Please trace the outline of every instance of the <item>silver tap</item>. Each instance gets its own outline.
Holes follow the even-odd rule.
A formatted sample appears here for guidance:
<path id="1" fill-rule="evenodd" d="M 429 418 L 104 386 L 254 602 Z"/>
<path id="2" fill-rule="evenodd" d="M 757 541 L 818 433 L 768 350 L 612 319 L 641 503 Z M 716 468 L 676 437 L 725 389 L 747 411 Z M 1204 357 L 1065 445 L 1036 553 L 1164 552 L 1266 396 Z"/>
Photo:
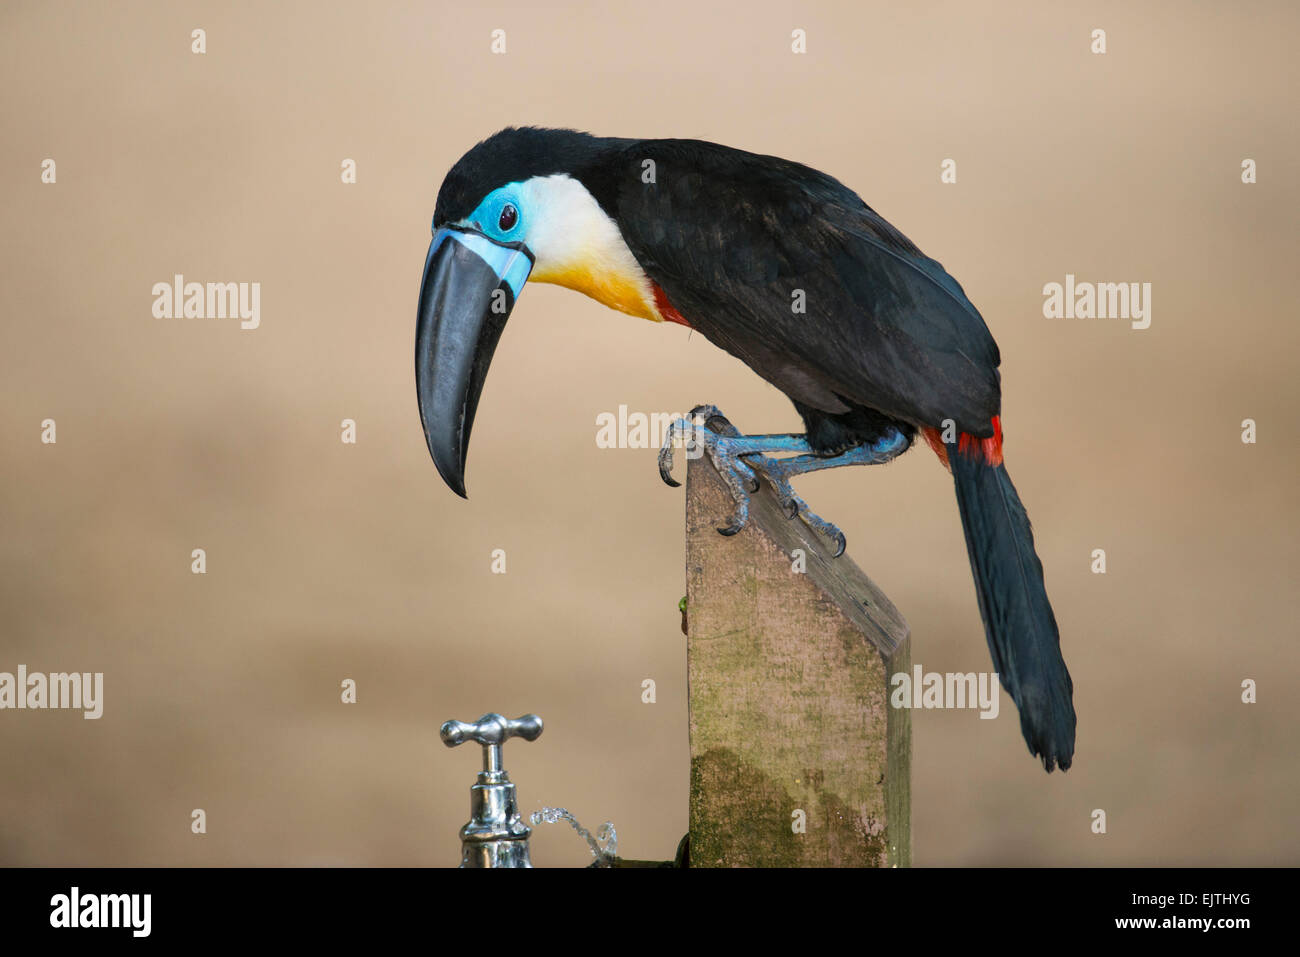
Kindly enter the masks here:
<path id="1" fill-rule="evenodd" d="M 518 814 L 515 788 L 502 764 L 502 746 L 506 740 L 516 737 L 529 741 L 537 740 L 543 729 L 542 719 L 533 713 L 511 720 L 498 713 L 489 713 L 472 723 L 450 720 L 441 725 L 440 736 L 446 746 L 454 747 L 471 740 L 483 746 L 483 768 L 471 790 L 471 818 L 460 831 L 462 846 L 461 868 L 531 868 L 528 839 L 531 831 Z"/>

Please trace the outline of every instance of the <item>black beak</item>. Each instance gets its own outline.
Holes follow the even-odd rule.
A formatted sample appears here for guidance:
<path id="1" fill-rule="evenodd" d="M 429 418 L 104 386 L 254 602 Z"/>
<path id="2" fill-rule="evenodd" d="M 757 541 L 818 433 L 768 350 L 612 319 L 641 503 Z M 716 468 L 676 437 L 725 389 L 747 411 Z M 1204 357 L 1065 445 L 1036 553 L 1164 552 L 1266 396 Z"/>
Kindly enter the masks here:
<path id="1" fill-rule="evenodd" d="M 415 365 L 419 408 L 428 448 L 441 477 L 454 492 L 465 498 L 464 474 L 468 443 L 478 402 L 493 353 L 515 302 L 533 266 L 533 255 L 523 243 L 500 244 L 477 230 L 452 226 L 435 232 L 426 261 L 417 316 Z"/>

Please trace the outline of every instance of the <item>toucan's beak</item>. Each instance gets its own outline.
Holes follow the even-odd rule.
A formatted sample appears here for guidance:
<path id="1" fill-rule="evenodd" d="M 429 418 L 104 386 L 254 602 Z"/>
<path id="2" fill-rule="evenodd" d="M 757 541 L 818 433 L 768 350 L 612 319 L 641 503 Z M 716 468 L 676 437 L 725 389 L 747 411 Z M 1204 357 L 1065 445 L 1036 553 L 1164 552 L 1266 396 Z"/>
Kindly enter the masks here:
<path id="1" fill-rule="evenodd" d="M 464 476 L 467 448 L 475 413 L 489 364 L 510 312 L 533 266 L 534 257 L 523 243 L 501 244 L 472 228 L 453 227 L 439 229 L 434 236 L 427 257 L 418 306 L 415 362 L 419 409 L 429 451 L 442 478 L 457 495 L 465 496 Z"/>

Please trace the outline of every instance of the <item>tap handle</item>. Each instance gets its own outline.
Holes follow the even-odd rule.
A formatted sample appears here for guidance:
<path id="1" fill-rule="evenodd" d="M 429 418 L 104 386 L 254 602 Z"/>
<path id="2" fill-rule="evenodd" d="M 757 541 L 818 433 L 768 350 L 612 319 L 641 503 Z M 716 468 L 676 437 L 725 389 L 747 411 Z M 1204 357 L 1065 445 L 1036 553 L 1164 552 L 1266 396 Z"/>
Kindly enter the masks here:
<path id="1" fill-rule="evenodd" d="M 528 741 L 536 740 L 543 731 L 543 721 L 537 714 L 526 714 L 516 719 L 509 719 L 498 713 L 487 713 L 474 722 L 448 721 L 441 726 L 440 736 L 445 746 L 454 747 L 471 740 L 484 747 L 484 772 L 501 771 L 501 747 L 508 739 L 518 737 Z"/>

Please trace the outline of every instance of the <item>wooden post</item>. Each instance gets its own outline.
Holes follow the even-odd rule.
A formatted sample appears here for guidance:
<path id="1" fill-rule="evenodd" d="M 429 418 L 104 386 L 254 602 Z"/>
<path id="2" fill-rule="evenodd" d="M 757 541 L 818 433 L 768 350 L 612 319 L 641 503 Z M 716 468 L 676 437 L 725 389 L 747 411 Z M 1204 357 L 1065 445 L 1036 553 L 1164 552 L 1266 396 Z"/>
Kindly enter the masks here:
<path id="1" fill-rule="evenodd" d="M 833 550 L 800 520 L 787 518 L 767 484 L 754 495 L 748 527 L 731 538 L 718 533 L 733 511 L 732 498 L 707 457 L 689 460 L 686 489 L 688 679 L 691 764 L 689 850 L 690 866 L 910 866 L 910 710 L 889 707 L 890 675 L 911 670 L 908 628 L 898 611 L 847 555 L 833 559 Z M 806 571 L 793 570 L 801 549 Z M 801 811 L 804 831 L 796 832 Z"/>

